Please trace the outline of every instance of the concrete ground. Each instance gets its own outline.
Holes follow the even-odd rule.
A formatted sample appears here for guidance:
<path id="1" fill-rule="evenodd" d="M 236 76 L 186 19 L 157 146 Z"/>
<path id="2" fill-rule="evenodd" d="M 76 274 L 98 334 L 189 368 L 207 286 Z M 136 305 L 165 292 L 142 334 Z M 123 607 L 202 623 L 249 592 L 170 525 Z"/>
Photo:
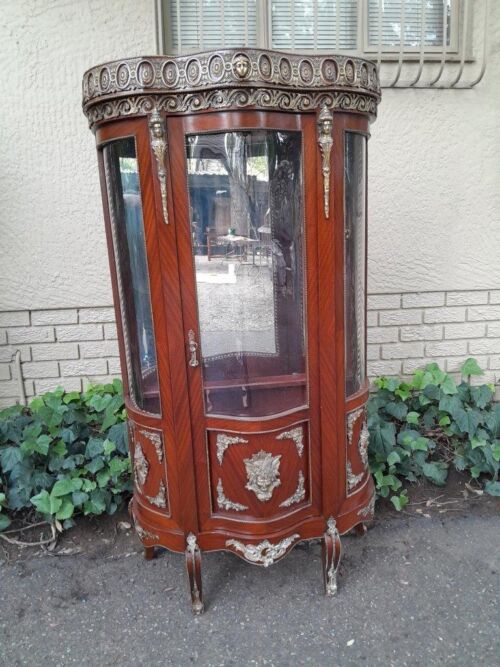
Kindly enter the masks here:
<path id="1" fill-rule="evenodd" d="M 131 531 L 113 541 L 103 538 L 94 550 L 57 556 L 37 553 L 0 566 L 0 665 L 88 665 L 97 666 L 174 665 L 275 665 L 459 666 L 492 666 L 500 664 L 500 617 L 498 612 L 500 535 L 498 514 L 455 518 L 391 517 L 378 521 L 364 537 L 345 536 L 338 596 L 328 600 L 322 593 L 320 544 L 299 545 L 283 561 L 268 569 L 252 566 L 227 553 L 203 554 L 203 570 L 206 614 L 196 618 L 191 615 L 182 556 L 164 552 L 152 562 L 143 561 L 138 542 Z"/>

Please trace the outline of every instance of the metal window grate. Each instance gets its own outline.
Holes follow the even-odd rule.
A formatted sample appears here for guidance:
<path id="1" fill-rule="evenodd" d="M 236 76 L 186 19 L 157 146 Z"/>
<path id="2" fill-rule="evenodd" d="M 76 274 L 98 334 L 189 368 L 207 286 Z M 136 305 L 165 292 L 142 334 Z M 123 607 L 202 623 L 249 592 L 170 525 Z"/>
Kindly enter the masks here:
<path id="1" fill-rule="evenodd" d="M 156 0 L 159 51 L 163 53 L 186 53 L 212 48 L 245 46 L 314 52 L 344 51 L 375 60 L 379 67 L 382 87 L 456 89 L 475 87 L 484 76 L 488 53 L 489 0 Z"/>

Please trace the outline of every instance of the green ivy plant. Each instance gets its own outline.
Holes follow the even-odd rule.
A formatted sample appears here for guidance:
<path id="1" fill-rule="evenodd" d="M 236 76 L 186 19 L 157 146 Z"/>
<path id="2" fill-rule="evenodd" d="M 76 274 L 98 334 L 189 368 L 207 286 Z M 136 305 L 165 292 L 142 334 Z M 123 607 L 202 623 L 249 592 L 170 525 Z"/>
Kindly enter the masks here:
<path id="1" fill-rule="evenodd" d="M 12 512 L 33 508 L 60 529 L 71 527 L 75 514 L 94 515 L 113 513 L 124 503 L 131 491 L 131 479 L 122 384 L 120 380 L 114 380 L 112 384 L 90 386 L 83 392 L 66 392 L 61 388 L 32 400 L 28 409 L 17 405 L 0 412 L 0 505 Z M 0 516 L 0 530 L 4 530 L 11 522 L 3 512 Z"/>
<path id="2" fill-rule="evenodd" d="M 470 358 L 461 367 L 462 380 L 458 385 L 454 378 L 432 363 L 414 373 L 410 382 L 395 378 L 380 377 L 375 382 L 377 390 L 368 403 L 368 425 L 370 433 L 369 452 L 370 469 L 374 478 L 378 494 L 383 497 L 389 497 L 397 510 L 401 510 L 408 502 L 407 490 L 402 490 L 402 480 L 413 482 L 422 476 L 439 486 L 445 485 L 450 465 L 461 471 L 469 471 L 472 478 L 482 482 L 486 493 L 500 497 L 500 484 L 498 480 L 500 464 L 500 404 L 493 402 L 494 386 L 486 384 L 475 386 L 471 384 L 471 376 L 481 376 L 483 372 L 474 359 Z"/>

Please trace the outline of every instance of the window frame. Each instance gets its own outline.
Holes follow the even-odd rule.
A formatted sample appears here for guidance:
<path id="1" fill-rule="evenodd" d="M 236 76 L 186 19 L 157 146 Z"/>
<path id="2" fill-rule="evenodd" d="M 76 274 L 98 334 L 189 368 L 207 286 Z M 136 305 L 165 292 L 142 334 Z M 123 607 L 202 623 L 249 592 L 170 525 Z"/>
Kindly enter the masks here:
<path id="1" fill-rule="evenodd" d="M 410 47 L 375 45 L 369 44 L 368 27 L 368 0 L 357 0 L 357 28 L 356 41 L 357 47 L 353 49 L 344 49 L 333 47 L 328 52 L 334 51 L 340 54 L 347 54 L 370 59 L 377 57 L 382 61 L 417 61 L 422 58 L 426 61 L 440 61 L 444 54 L 446 61 L 459 60 L 461 56 L 461 50 L 464 46 L 461 37 L 464 21 L 463 0 L 451 0 L 450 39 L 449 45 L 432 46 L 428 45 L 423 49 L 419 46 Z M 203 50 L 201 46 L 191 49 L 183 50 L 175 54 L 172 45 L 172 35 L 169 29 L 167 0 L 155 0 L 155 10 L 157 30 L 157 41 L 158 53 L 174 55 L 185 55 Z M 273 49 L 272 34 L 272 0 L 256 0 L 256 24 L 257 36 L 256 43 L 254 48 Z M 318 55 L 327 54 L 326 50 L 289 47 L 289 51 L 298 51 L 305 54 Z M 468 61 L 470 58 L 470 36 L 469 36 L 466 54 Z M 224 46 L 221 48 L 232 48 Z M 469 15 L 471 10 L 469 6 Z"/>

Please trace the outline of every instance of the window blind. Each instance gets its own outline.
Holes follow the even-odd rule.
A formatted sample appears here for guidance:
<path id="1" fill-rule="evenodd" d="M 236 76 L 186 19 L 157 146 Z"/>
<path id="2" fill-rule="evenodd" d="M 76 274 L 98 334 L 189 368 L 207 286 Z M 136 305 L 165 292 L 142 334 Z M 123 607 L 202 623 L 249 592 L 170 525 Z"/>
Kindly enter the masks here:
<path id="1" fill-rule="evenodd" d="M 256 46 L 257 34 L 256 0 L 167 0 L 167 18 L 171 43 L 171 50 L 175 53 L 184 53 L 203 49 L 227 47 L 248 46 Z"/>
<path id="2" fill-rule="evenodd" d="M 443 47 L 443 26 L 446 31 L 446 45 L 450 45 L 450 32 L 451 0 L 381 0 L 379 9 L 379 0 L 368 0 L 368 41 L 370 46 L 378 47 L 381 33 L 382 37 L 381 42 L 382 46 L 399 48 L 403 34 L 405 48 L 420 47 L 422 38 L 425 46 L 438 47 Z"/>
<path id="3" fill-rule="evenodd" d="M 334 49 L 344 49 L 357 50 L 358 0 L 273 0 L 271 4 L 271 40 L 273 48 L 282 49 L 308 49 L 322 51 L 330 51 Z"/>

